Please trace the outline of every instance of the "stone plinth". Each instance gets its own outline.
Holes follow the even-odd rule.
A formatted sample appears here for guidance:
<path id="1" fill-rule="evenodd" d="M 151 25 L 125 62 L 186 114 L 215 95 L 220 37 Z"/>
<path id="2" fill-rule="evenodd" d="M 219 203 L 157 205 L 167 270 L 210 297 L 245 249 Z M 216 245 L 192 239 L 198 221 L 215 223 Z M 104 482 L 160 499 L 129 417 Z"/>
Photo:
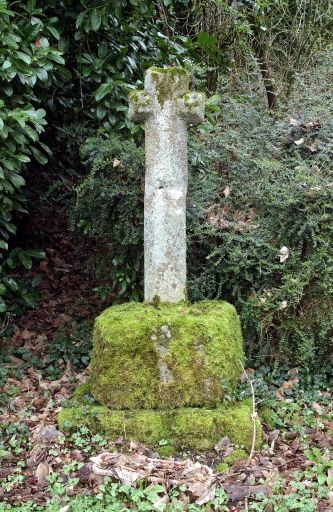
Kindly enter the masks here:
<path id="1" fill-rule="evenodd" d="M 216 407 L 223 399 L 225 393 L 229 393 L 235 388 L 242 370 L 240 362 L 243 358 L 242 338 L 239 320 L 234 307 L 224 301 L 203 301 L 190 306 L 161 303 L 155 306 L 145 303 L 132 303 L 111 307 L 98 317 L 95 324 L 93 352 L 91 363 L 91 390 L 96 400 L 112 409 L 173 409 L 177 407 Z"/>

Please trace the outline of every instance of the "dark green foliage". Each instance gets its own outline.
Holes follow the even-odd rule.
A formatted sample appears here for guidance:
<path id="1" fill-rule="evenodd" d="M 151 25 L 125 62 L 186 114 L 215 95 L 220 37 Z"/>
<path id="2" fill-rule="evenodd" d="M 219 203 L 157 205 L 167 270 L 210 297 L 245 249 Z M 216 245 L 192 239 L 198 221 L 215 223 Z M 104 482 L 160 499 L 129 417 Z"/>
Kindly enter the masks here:
<path id="1" fill-rule="evenodd" d="M 25 269 L 31 269 L 33 262 L 32 258 L 39 259 L 45 257 L 44 251 L 32 249 L 26 251 L 19 247 L 12 250 L 6 259 L 3 260 L 1 268 L 0 285 L 0 313 L 6 312 L 12 316 L 21 316 L 26 308 L 34 308 L 37 302 L 40 298 L 40 294 L 37 288 L 42 279 L 42 275 L 37 275 L 31 279 L 28 277 L 20 277 L 12 274 L 15 269 L 22 264 Z"/>
<path id="2" fill-rule="evenodd" d="M 333 339 L 333 322 L 331 317 L 333 265 L 331 246 L 333 235 L 331 218 L 333 202 L 331 157 L 333 125 L 330 116 L 321 106 L 322 94 L 331 95 L 328 88 L 331 72 L 326 66 L 320 69 L 322 82 L 298 77 L 302 87 L 302 97 L 293 96 L 290 101 L 291 112 L 283 111 L 273 117 L 267 114 L 250 94 L 224 96 L 222 108 L 223 123 L 212 137 L 208 138 L 201 151 L 201 157 L 207 167 L 193 180 L 210 181 L 214 185 L 208 194 L 197 195 L 195 202 L 200 205 L 196 224 L 189 222 L 190 234 L 189 296 L 192 301 L 208 297 L 224 298 L 235 304 L 241 316 L 247 353 L 256 363 L 263 359 L 287 361 L 319 370 L 331 352 Z M 289 259 L 280 263 L 279 253 L 283 245 L 289 249 Z M 231 187 L 230 196 L 225 186 Z M 224 189 L 226 197 L 220 194 Z"/>
<path id="3" fill-rule="evenodd" d="M 89 365 L 92 346 L 92 326 L 91 322 L 85 321 L 74 327 L 69 328 L 67 325 L 60 325 L 52 341 L 48 346 L 48 353 L 46 357 L 47 366 L 46 371 L 47 376 L 52 379 L 60 378 L 64 373 L 67 364 L 70 363 L 72 370 L 77 372 L 83 369 Z"/>
<path id="4" fill-rule="evenodd" d="M 98 291 L 104 300 L 112 289 L 118 291 L 118 298 L 138 300 L 141 295 L 143 244 L 143 198 L 144 154 L 143 149 L 128 141 L 123 142 L 119 140 L 106 140 L 102 138 L 90 138 L 82 149 L 82 156 L 85 162 L 91 166 L 90 174 L 76 187 L 76 197 L 73 201 L 70 211 L 70 228 L 79 243 L 83 240 L 85 235 L 97 241 L 99 250 L 95 270 L 97 277 L 102 281 Z"/>

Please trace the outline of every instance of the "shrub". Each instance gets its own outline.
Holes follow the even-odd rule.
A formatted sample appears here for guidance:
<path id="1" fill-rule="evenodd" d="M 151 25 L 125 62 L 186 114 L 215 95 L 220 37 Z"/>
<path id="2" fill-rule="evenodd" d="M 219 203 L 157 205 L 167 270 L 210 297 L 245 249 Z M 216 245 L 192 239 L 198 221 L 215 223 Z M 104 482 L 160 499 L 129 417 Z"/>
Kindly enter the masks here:
<path id="1" fill-rule="evenodd" d="M 69 215 L 70 221 L 70 228 L 79 244 L 87 237 L 96 241 L 98 245 L 98 251 L 95 260 L 88 261 L 101 283 L 97 290 L 104 300 L 114 289 L 117 293 L 117 298 L 113 302 L 123 299 L 138 300 L 142 295 L 143 226 L 143 196 L 144 154 L 143 150 L 132 142 L 99 138 L 89 138 L 81 151 L 82 157 L 91 169 L 89 174 L 76 188 L 76 197 L 73 199 Z"/>
<path id="2" fill-rule="evenodd" d="M 333 323 L 331 317 L 333 265 L 331 246 L 333 234 L 330 218 L 333 211 L 333 189 L 331 160 L 333 124 L 323 100 L 331 101 L 332 94 L 330 90 L 332 66 L 324 57 L 323 65 L 312 75 L 300 76 L 288 104 L 273 116 L 265 112 L 255 94 L 249 89 L 241 94 L 224 94 L 222 106 L 222 121 L 213 135 L 207 137 L 201 152 L 207 165 L 200 182 L 215 176 L 215 185 L 209 196 L 216 196 L 207 209 L 202 198 L 196 221 L 191 227 L 189 244 L 192 256 L 189 279 L 189 295 L 192 300 L 199 300 L 207 296 L 229 300 L 236 305 L 241 317 L 248 356 L 263 359 L 286 360 L 290 363 L 319 369 L 328 361 L 333 339 Z M 282 247 L 288 247 L 289 257 L 281 262 L 279 254 Z"/>

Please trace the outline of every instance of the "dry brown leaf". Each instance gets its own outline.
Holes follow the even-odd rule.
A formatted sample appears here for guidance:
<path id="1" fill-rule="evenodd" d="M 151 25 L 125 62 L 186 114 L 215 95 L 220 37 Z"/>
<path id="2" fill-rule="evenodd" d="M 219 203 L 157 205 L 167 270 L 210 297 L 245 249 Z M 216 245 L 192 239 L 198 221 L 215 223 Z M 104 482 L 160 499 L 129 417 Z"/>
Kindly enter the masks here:
<path id="1" fill-rule="evenodd" d="M 229 448 L 230 444 L 230 439 L 226 436 L 225 436 L 214 446 L 214 450 L 218 453 L 226 451 Z"/>
<path id="2" fill-rule="evenodd" d="M 322 408 L 318 403 L 314 402 L 313 401 L 312 406 L 317 412 L 321 412 L 322 410 Z"/>
<path id="3" fill-rule="evenodd" d="M 299 378 L 296 375 L 294 378 L 284 382 L 276 391 L 276 397 L 281 400 L 283 400 L 285 399 L 284 392 L 285 389 L 292 390 L 293 388 L 293 384 L 297 382 L 299 382 Z"/>
<path id="4" fill-rule="evenodd" d="M 38 466 L 35 473 L 38 483 L 38 485 L 43 487 L 48 485 L 46 478 L 52 471 L 51 466 L 46 462 L 41 462 Z"/>
<path id="5" fill-rule="evenodd" d="M 317 152 L 318 150 L 318 148 L 316 142 L 312 142 L 311 144 L 307 145 L 307 148 L 310 149 L 311 152 Z"/>
<path id="6" fill-rule="evenodd" d="M 118 159 L 114 159 L 113 164 L 113 168 L 116 168 L 122 165 L 120 161 Z"/>
<path id="7" fill-rule="evenodd" d="M 64 314 L 60 314 L 57 318 L 54 319 L 52 323 L 54 327 L 58 327 L 60 324 L 64 324 L 70 322 L 72 319 L 72 317 L 68 315 Z"/>
<path id="8" fill-rule="evenodd" d="M 232 186 L 231 188 L 228 184 L 223 191 L 223 193 L 226 199 L 229 196 L 232 190 Z"/>
<path id="9" fill-rule="evenodd" d="M 47 453 L 45 447 L 38 446 L 36 445 L 31 451 L 29 456 L 26 461 L 28 467 L 30 467 L 38 464 L 44 461 L 46 457 Z"/>
<path id="10" fill-rule="evenodd" d="M 192 500 L 200 500 L 201 503 L 205 503 L 214 497 L 215 493 L 214 480 L 214 473 L 212 469 L 197 462 L 195 464 L 191 461 L 181 462 L 170 460 L 153 459 L 140 454 L 125 455 L 106 452 L 90 459 L 93 463 L 92 470 L 98 475 L 110 476 L 114 478 L 118 478 L 122 483 L 134 484 L 137 480 L 147 479 L 150 483 L 180 486 L 185 484 L 191 496 Z"/>

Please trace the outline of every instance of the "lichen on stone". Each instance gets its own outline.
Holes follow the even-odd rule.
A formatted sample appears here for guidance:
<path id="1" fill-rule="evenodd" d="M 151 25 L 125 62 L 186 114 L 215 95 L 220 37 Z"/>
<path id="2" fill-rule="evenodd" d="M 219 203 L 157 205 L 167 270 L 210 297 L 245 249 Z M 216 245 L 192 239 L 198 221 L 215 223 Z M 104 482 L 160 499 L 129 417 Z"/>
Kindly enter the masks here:
<path id="1" fill-rule="evenodd" d="M 188 91 L 188 76 L 186 70 L 180 67 L 164 68 L 157 68 L 151 67 L 147 72 L 147 80 L 148 82 L 150 77 L 153 81 L 157 99 L 162 108 L 163 108 L 165 102 L 172 99 L 182 96 Z"/>

